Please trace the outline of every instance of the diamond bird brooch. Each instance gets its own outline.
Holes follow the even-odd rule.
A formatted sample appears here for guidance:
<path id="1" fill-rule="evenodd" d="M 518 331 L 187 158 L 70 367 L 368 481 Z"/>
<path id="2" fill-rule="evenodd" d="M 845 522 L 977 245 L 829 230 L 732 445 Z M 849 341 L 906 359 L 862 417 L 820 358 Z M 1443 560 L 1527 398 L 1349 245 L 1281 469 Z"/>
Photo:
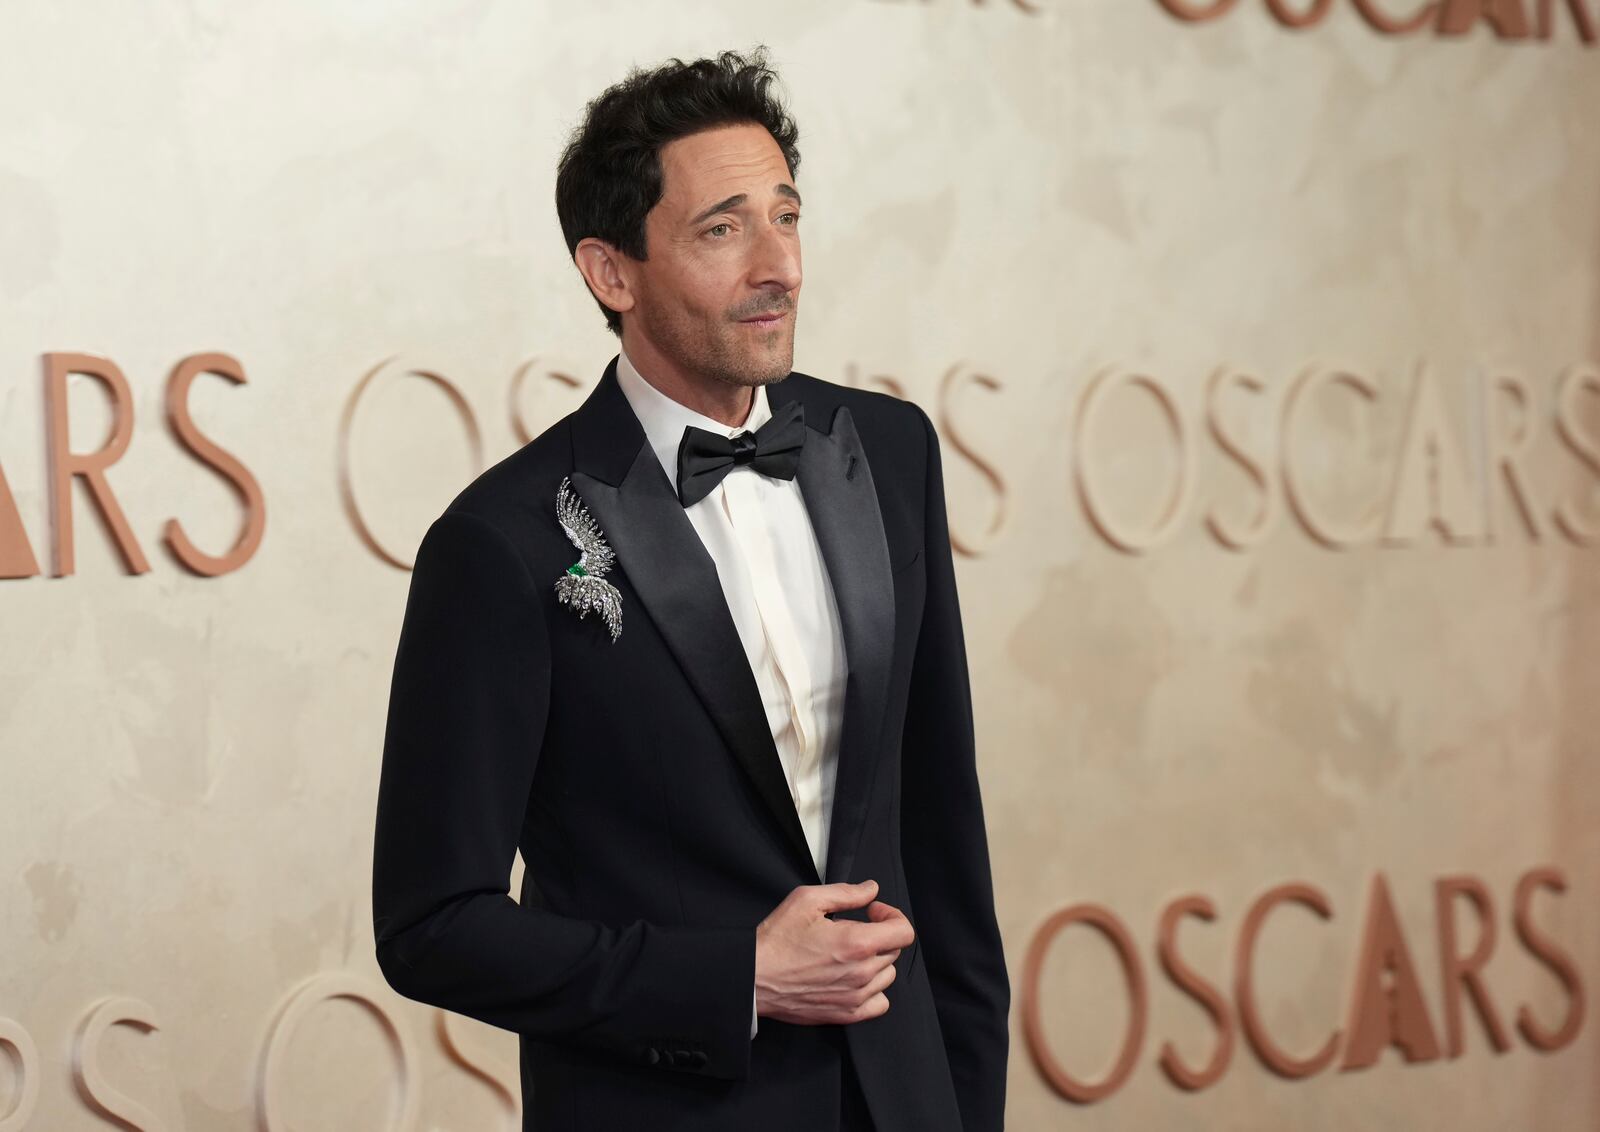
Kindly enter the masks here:
<path id="1" fill-rule="evenodd" d="M 615 555 L 598 526 L 572 488 L 569 477 L 565 477 L 559 486 L 556 498 L 556 518 L 570 541 L 581 555 L 554 584 L 558 601 L 576 610 L 580 619 L 592 610 L 598 612 L 615 643 L 620 634 L 621 595 L 615 586 L 603 577 L 615 562 Z"/>

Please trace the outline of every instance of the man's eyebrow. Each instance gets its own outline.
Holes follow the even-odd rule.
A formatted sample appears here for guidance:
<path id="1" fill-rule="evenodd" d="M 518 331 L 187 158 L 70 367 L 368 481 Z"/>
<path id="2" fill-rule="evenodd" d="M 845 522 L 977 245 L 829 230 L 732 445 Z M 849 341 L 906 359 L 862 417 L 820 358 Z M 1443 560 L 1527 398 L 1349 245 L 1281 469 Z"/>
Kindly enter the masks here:
<path id="1" fill-rule="evenodd" d="M 698 225 L 715 214 L 735 208 L 745 203 L 747 199 L 747 194 L 741 193 L 729 197 L 712 205 L 690 220 L 689 225 Z M 780 183 L 775 186 L 776 193 L 794 200 L 797 204 L 802 203 L 800 193 L 789 183 Z"/>
<path id="2" fill-rule="evenodd" d="M 744 203 L 747 198 L 747 194 L 740 193 L 729 197 L 712 205 L 693 218 L 689 223 L 696 226 L 713 215 L 736 207 Z"/>

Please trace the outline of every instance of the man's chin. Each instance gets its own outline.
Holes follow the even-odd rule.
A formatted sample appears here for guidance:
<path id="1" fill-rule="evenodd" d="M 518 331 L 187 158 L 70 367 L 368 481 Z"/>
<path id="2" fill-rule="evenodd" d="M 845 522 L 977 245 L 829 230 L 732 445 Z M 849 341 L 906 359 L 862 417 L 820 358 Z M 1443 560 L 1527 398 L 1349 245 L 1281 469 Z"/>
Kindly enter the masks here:
<path id="1" fill-rule="evenodd" d="M 765 356 L 759 357 L 760 364 L 752 368 L 767 375 L 758 384 L 766 384 L 780 380 L 788 375 L 793 367 L 793 333 L 792 324 L 779 335 L 779 341 L 773 343 L 771 351 L 761 351 Z"/>
<path id="2" fill-rule="evenodd" d="M 792 338 L 780 345 L 775 343 L 770 349 L 756 349 L 747 352 L 743 363 L 734 379 L 734 383 L 747 386 L 765 385 L 781 380 L 791 372 L 793 364 Z"/>
<path id="3" fill-rule="evenodd" d="M 769 359 L 767 366 L 762 370 L 763 375 L 757 384 L 768 384 L 783 379 L 791 372 L 793 365 L 793 352 L 790 348 L 784 350 L 780 357 Z"/>

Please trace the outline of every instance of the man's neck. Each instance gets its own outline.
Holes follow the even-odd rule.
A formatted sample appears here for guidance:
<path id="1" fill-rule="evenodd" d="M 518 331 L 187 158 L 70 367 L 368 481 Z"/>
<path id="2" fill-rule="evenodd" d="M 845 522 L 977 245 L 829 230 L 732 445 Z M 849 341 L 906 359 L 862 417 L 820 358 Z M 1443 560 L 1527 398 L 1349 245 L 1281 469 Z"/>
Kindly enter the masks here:
<path id="1" fill-rule="evenodd" d="M 737 386 L 684 371 L 669 360 L 648 341 L 638 336 L 630 336 L 625 329 L 622 338 L 622 348 L 641 377 L 664 395 L 695 411 L 731 427 L 738 427 L 747 420 L 754 403 L 755 387 Z"/>

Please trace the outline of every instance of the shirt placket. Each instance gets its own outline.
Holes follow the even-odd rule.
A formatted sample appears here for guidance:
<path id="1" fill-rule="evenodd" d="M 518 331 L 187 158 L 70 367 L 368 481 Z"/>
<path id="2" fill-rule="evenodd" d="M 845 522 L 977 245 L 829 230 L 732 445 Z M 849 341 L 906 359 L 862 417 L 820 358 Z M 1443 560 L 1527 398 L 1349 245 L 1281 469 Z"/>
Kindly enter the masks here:
<path id="1" fill-rule="evenodd" d="M 756 605 L 783 686 L 796 736 L 797 755 L 791 778 L 791 794 L 810 838 L 821 816 L 818 728 L 811 707 L 811 671 L 780 583 L 776 549 L 763 516 L 753 472 L 741 473 L 737 468 L 724 477 L 721 486 L 723 507 L 747 560 Z"/>

